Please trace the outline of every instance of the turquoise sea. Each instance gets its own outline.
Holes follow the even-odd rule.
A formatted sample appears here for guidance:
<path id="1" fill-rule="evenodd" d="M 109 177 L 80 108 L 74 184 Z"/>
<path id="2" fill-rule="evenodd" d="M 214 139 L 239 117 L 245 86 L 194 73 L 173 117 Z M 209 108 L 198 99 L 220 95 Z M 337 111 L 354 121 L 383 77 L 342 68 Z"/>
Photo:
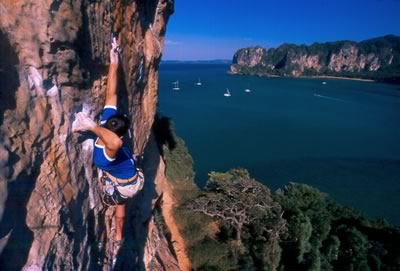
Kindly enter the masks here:
<path id="1" fill-rule="evenodd" d="M 170 64 L 162 63 L 160 68 L 159 85 L 159 112 L 163 115 L 172 118 L 178 135 L 184 139 L 194 160 L 194 168 L 198 185 L 204 185 L 209 171 L 225 171 L 234 167 L 246 167 L 252 176 L 273 190 L 283 187 L 289 182 L 298 182 L 310 184 L 327 193 L 340 203 L 357 208 L 370 217 L 384 218 L 393 223 L 400 225 L 400 86 L 375 83 L 329 79 L 264 78 L 253 76 L 232 76 L 227 74 L 228 65 L 188 64 Z M 172 90 L 175 80 L 179 80 L 180 91 Z M 231 97 L 223 97 L 227 87 L 231 91 Z M 199 77 L 202 83 L 201 87 L 195 85 Z M 246 88 L 252 89 L 250 93 L 244 92 Z"/>

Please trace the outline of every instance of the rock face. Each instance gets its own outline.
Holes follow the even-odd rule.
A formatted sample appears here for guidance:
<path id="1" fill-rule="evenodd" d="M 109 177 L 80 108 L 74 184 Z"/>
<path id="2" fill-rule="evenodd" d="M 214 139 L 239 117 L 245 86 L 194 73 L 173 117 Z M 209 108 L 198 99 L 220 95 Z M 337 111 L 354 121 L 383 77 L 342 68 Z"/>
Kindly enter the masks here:
<path id="1" fill-rule="evenodd" d="M 322 44 L 316 43 L 309 46 L 285 44 L 277 48 L 266 49 L 259 47 L 241 49 L 236 52 L 233 59 L 233 63 L 230 69 L 230 73 L 235 74 L 252 74 L 285 76 L 322 75 L 358 77 L 387 80 L 400 80 L 400 37 L 394 36 L 387 36 L 369 40 L 358 43 L 350 41 L 342 41 Z"/>
<path id="2" fill-rule="evenodd" d="M 256 48 L 249 48 L 241 49 L 239 54 L 239 52 L 234 55 L 233 62 L 234 63 L 240 66 L 244 66 L 253 67 L 260 64 L 262 60 L 262 59 L 267 52 L 267 50 L 263 48 L 259 47 L 254 47 Z"/>
<path id="3" fill-rule="evenodd" d="M 155 188 L 156 195 L 162 195 L 161 197 L 157 197 L 157 201 L 152 202 L 153 208 L 156 215 L 152 217 L 149 226 L 144 255 L 147 270 L 175 270 L 188 271 L 192 270 L 190 261 L 188 258 L 186 248 L 185 241 L 177 228 L 173 214 L 173 209 L 176 203 L 173 194 L 174 194 L 169 182 L 166 178 L 165 173 L 165 162 L 159 159 L 158 166 L 156 173 L 156 178 L 157 182 Z M 152 148 L 156 148 L 155 141 L 151 140 L 147 147 L 148 152 L 157 153 L 150 150 Z M 170 244 L 173 248 L 174 256 L 170 255 L 170 252 L 164 248 Z M 169 236 L 169 241 L 164 237 L 167 235 Z M 153 159 L 153 161 L 157 161 L 157 159 Z M 147 198 L 155 198 L 151 196 Z"/>
<path id="4" fill-rule="evenodd" d="M 86 134 L 80 135 L 71 133 L 71 125 L 75 113 L 83 111 L 94 118 L 98 118 L 104 101 L 109 46 L 112 31 L 119 32 L 118 39 L 123 49 L 120 76 L 120 108 L 131 116 L 133 122 L 130 142 L 136 154 L 142 154 L 150 137 L 156 109 L 158 71 L 168 18 L 173 13 L 173 0 L 103 1 L 29 0 L 1 0 L 0 5 L 0 246 L 0 270 L 94 270 L 103 268 L 97 262 L 96 253 L 102 231 L 100 226 L 102 206 L 97 193 L 96 173 L 92 165 L 93 137 Z M 145 251 L 151 250 L 144 240 L 153 236 L 148 229 L 148 222 L 153 220 L 152 211 L 159 196 L 156 187 L 154 168 L 158 168 L 160 157 L 157 147 L 145 153 L 144 162 L 146 185 L 141 199 L 129 203 L 130 210 L 136 210 L 128 215 L 126 230 L 128 247 L 119 264 L 125 269 L 143 269 L 152 262 L 164 267 L 156 270 L 176 270 L 177 262 L 165 236 L 158 249 L 164 256 L 144 257 Z"/>

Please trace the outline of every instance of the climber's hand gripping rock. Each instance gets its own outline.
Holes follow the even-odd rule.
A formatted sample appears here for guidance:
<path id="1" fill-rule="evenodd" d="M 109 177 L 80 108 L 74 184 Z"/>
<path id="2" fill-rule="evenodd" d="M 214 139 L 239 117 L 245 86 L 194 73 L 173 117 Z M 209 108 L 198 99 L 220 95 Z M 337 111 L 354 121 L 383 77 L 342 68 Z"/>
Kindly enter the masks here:
<path id="1" fill-rule="evenodd" d="M 76 119 L 75 120 L 72 124 L 72 132 L 84 131 L 88 131 L 91 130 L 96 127 L 97 124 L 91 119 L 82 112 L 78 112 L 80 113 L 75 114 Z"/>
<path id="2" fill-rule="evenodd" d="M 110 63 L 113 64 L 118 64 L 119 62 L 119 55 L 121 51 L 121 49 L 115 37 L 113 37 L 112 40 L 112 47 L 110 51 Z"/>

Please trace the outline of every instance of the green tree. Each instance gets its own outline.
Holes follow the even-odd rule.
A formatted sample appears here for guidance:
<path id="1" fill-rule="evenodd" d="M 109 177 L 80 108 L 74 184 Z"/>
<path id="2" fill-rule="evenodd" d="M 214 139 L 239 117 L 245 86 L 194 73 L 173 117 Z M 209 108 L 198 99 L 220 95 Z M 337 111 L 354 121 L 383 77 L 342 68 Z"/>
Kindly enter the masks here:
<path id="1" fill-rule="evenodd" d="M 280 256 L 279 240 L 281 236 L 286 230 L 286 225 L 285 221 L 282 217 L 282 211 L 280 205 L 274 201 L 270 190 L 260 183 L 250 178 L 249 173 L 243 169 L 233 169 L 225 173 L 219 173 L 213 172 L 209 174 L 209 179 L 202 193 L 197 197 L 187 203 L 186 207 L 192 211 L 201 213 L 211 218 L 215 219 L 226 228 L 224 240 L 229 242 L 233 254 L 237 260 L 241 270 L 253 270 L 255 265 L 264 266 L 264 270 L 275 270 L 279 266 Z M 234 231 L 234 235 L 231 241 L 229 231 L 231 227 Z"/>
<path id="2" fill-rule="evenodd" d="M 327 268 L 331 268 L 323 253 L 323 243 L 328 237 L 331 227 L 330 225 L 332 217 L 327 207 L 329 203 L 325 194 L 310 186 L 302 184 L 291 183 L 282 190 L 277 192 L 277 199 L 280 203 L 285 213 L 284 216 L 288 223 L 288 235 L 286 239 L 282 244 L 283 250 L 283 261 L 287 270 L 291 270 L 296 267 L 302 270 L 322 270 L 322 264 Z"/>
<path id="3" fill-rule="evenodd" d="M 345 267 L 341 270 L 348 271 L 369 271 L 371 270 L 368 263 L 368 253 L 370 246 L 370 244 L 367 237 L 355 228 L 349 228 L 343 225 L 339 229 L 340 236 L 342 241 L 340 253 L 339 264 Z"/>
<path id="4" fill-rule="evenodd" d="M 277 225 L 265 225 L 266 227 L 271 226 L 269 230 L 271 238 L 279 238 L 282 229 L 284 229 L 284 221 L 280 219 L 281 211 L 280 205 L 273 201 L 270 191 L 263 185 L 250 178 L 248 172 L 243 169 L 234 169 L 224 173 L 210 172 L 209 179 L 205 187 L 205 192 L 200 194 L 197 198 L 190 202 L 187 206 L 191 210 L 202 213 L 210 217 L 217 218 L 223 223 L 227 223 L 235 229 L 236 233 L 236 241 L 241 242 L 241 237 L 243 226 L 260 221 L 266 216 L 276 218 Z"/>

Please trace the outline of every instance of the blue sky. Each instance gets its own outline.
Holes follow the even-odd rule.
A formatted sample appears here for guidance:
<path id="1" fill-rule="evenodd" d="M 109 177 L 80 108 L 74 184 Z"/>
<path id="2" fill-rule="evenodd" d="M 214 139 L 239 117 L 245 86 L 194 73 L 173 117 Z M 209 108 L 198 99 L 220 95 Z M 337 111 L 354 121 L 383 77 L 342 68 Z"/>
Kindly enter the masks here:
<path id="1" fill-rule="evenodd" d="M 283 43 L 295 43 L 310 44 L 317 41 L 321 42 L 348 39 L 358 41 L 388 34 L 400 35 L 400 0 L 273 0 L 175 0 L 175 12 L 171 17 L 168 23 L 163 60 L 195 60 L 218 59 L 231 59 L 236 50 L 240 48 L 258 45 L 265 47 L 276 47 Z"/>

